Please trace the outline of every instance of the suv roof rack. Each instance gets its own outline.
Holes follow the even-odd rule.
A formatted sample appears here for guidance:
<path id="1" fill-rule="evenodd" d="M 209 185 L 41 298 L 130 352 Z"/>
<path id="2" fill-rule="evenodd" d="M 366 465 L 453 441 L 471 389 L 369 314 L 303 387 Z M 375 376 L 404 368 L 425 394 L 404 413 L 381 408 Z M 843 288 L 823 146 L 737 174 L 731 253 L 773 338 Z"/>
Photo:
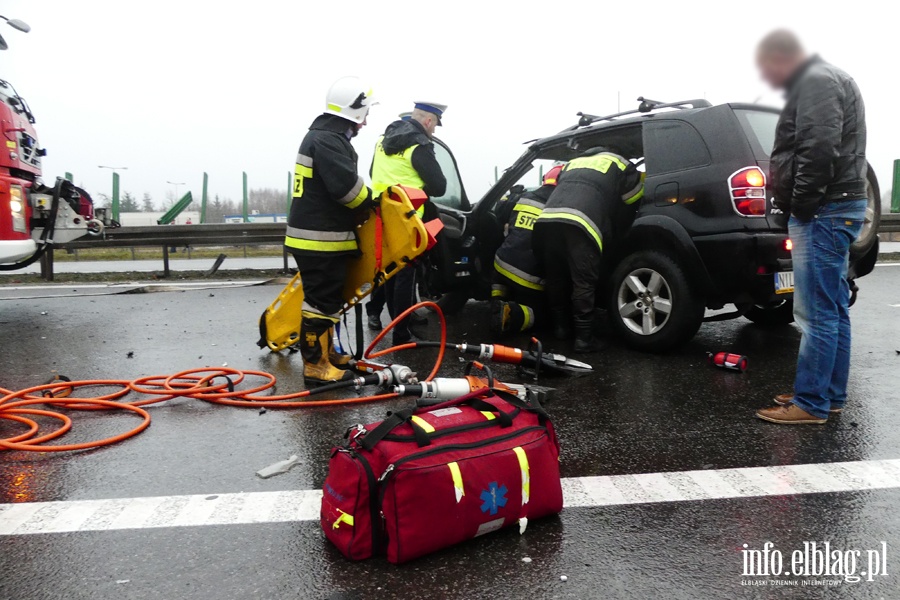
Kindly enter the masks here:
<path id="1" fill-rule="evenodd" d="M 704 99 L 696 99 L 667 103 L 666 102 L 653 100 L 641 96 L 636 99 L 640 103 L 637 109 L 603 116 L 597 116 L 581 112 L 577 113 L 580 118 L 577 124 L 564 130 L 565 131 L 572 131 L 598 122 L 612 120 L 619 117 L 642 113 L 646 114 L 660 109 L 669 108 L 683 109 L 692 108 L 705 108 L 713 106 L 710 102 Z"/>

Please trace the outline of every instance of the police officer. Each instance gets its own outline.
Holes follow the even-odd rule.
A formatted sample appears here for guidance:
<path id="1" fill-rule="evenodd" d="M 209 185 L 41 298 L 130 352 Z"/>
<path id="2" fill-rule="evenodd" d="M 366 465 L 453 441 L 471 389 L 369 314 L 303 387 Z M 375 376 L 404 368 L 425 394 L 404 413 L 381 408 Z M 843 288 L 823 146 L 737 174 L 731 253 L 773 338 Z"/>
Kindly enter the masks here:
<path id="1" fill-rule="evenodd" d="M 566 338 L 573 318 L 575 329 L 574 352 L 596 352 L 603 346 L 593 333 L 596 288 L 600 281 L 603 250 L 615 240 L 616 223 L 629 222 L 636 209 L 636 203 L 643 195 L 643 176 L 632 163 L 622 156 L 604 148 L 594 148 L 581 157 L 572 160 L 564 167 L 557 185 L 535 225 L 534 232 L 535 244 L 545 270 L 547 291 L 555 335 Z"/>
<path id="2" fill-rule="evenodd" d="M 379 331 L 383 328 L 380 317 L 386 305 L 386 301 L 385 286 L 379 286 L 370 294 L 369 299 L 365 306 L 367 315 L 367 324 L 369 328 L 374 331 Z M 412 118 L 412 111 L 406 111 L 398 115 L 399 120 L 408 121 Z M 424 323 L 428 320 L 413 314 L 410 315 L 413 319 L 412 323 L 415 324 L 415 318 L 420 318 Z"/>
<path id="3" fill-rule="evenodd" d="M 532 234 L 534 225 L 557 184 L 557 179 L 563 167 L 559 165 L 550 169 L 543 178 L 541 187 L 510 198 L 507 202 L 511 207 L 500 210 L 503 215 L 509 215 L 506 219 L 506 238 L 495 254 L 494 265 L 495 271 L 491 294 L 491 327 L 493 332 L 499 335 L 519 331 L 526 331 L 542 318 L 546 301 L 544 293 L 545 285 L 544 272 L 532 249 Z"/>
<path id="4" fill-rule="evenodd" d="M 334 325 L 338 320 L 343 301 L 342 292 L 350 260 L 360 254 L 354 227 L 360 212 L 373 208 L 373 194 L 358 174 L 357 155 L 350 142 L 365 124 L 372 101 L 372 90 L 355 77 L 345 77 L 334 83 L 327 94 L 325 112 L 314 120 L 300 146 L 296 161 L 293 194 L 285 241 L 286 249 L 294 255 L 301 276 L 304 298 L 302 313 L 300 348 L 304 361 L 304 378 L 318 382 L 352 379 L 352 374 L 345 369 L 351 357 L 335 352 L 332 341 Z"/>
<path id="5" fill-rule="evenodd" d="M 437 126 L 441 126 L 441 118 L 448 106 L 431 102 L 416 102 L 408 121 L 401 118 L 390 124 L 376 145 L 371 171 L 373 191 L 378 196 L 391 185 L 400 185 L 421 190 L 429 197 L 441 197 L 446 191 L 446 179 L 435 155 L 432 138 Z M 385 288 L 388 311 L 392 318 L 401 313 L 415 303 L 416 289 L 416 268 L 409 265 L 385 283 Z M 411 338 L 409 327 L 411 319 L 406 318 L 393 329 L 393 341 L 394 345 L 408 342 Z M 425 215 L 424 205 L 418 212 L 421 218 Z M 370 311 L 370 327 L 374 324 Z"/>

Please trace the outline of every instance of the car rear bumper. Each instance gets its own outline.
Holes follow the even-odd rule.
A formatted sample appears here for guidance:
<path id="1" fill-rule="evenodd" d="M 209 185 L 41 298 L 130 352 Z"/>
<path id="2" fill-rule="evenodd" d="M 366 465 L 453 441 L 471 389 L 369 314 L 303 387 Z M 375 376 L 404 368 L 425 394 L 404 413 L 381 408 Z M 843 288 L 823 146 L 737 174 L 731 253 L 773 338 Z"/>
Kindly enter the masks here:
<path id="1" fill-rule="evenodd" d="M 32 240 L 29 239 L 25 240 L 0 240 L 0 264 L 6 264 L 15 262 L 29 257 L 34 254 L 37 248 L 36 243 Z"/>
<path id="2" fill-rule="evenodd" d="M 712 300 L 724 303 L 748 303 L 763 304 L 789 297 L 789 294 L 775 294 L 774 278 L 776 272 L 791 270 L 791 253 L 784 248 L 788 233 L 735 232 L 731 233 L 694 237 L 694 243 L 708 271 L 714 290 Z"/>

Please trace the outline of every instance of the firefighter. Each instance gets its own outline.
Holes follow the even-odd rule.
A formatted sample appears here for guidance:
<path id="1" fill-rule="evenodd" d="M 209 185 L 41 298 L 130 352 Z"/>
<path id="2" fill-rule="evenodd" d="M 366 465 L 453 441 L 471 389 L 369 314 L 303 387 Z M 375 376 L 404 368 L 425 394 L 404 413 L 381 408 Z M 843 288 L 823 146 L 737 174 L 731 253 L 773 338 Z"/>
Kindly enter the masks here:
<path id="1" fill-rule="evenodd" d="M 557 185 L 535 225 L 534 236 L 536 250 L 545 270 L 547 292 L 554 332 L 557 337 L 571 336 L 571 324 L 574 320 L 575 337 L 574 352 L 598 352 L 604 346 L 594 335 L 595 292 L 600 281 L 603 250 L 615 241 L 616 223 L 631 223 L 638 200 L 643 196 L 643 175 L 628 159 L 605 148 L 594 148 L 582 156 L 572 160 L 564 167 Z"/>
<path id="2" fill-rule="evenodd" d="M 357 172 L 358 157 L 350 142 L 365 124 L 372 101 L 372 90 L 355 77 L 344 77 L 333 84 L 327 94 L 325 112 L 314 120 L 300 146 L 296 161 L 293 194 L 285 241 L 286 249 L 294 255 L 301 276 L 304 298 L 302 313 L 300 348 L 304 361 L 304 378 L 316 382 L 350 380 L 354 376 L 346 369 L 351 357 L 336 352 L 333 346 L 333 328 L 338 321 L 343 302 L 342 292 L 350 260 L 360 255 L 354 227 L 362 212 L 374 208 L 373 195 Z"/>
<path id="3" fill-rule="evenodd" d="M 391 185 L 400 185 L 421 190 L 429 197 L 441 197 L 446 191 L 446 179 L 435 155 L 432 138 L 436 128 L 441 125 L 441 118 L 448 106 L 431 102 L 415 102 L 413 111 L 408 119 L 401 118 L 390 124 L 376 145 L 371 171 L 373 191 L 378 196 Z M 393 318 L 414 304 L 416 296 L 416 266 L 408 266 L 385 283 L 385 296 L 389 314 Z M 405 319 L 393 329 L 393 341 L 395 345 L 408 342 L 411 338 L 409 326 L 414 317 Z M 370 329 L 380 324 L 380 306 L 377 302 L 367 305 Z M 420 217 L 424 217 L 426 205 L 417 210 Z"/>
<path id="4" fill-rule="evenodd" d="M 543 178 L 541 187 L 533 191 L 525 192 L 507 201 L 512 208 L 503 211 L 509 215 L 506 219 L 506 236 L 494 259 L 494 282 L 491 293 L 491 327 L 493 332 L 499 335 L 519 331 L 526 331 L 542 318 L 546 302 L 544 294 L 545 284 L 543 272 L 532 247 L 533 226 L 557 184 L 557 179 L 563 167 L 559 165 L 550 169 Z"/>

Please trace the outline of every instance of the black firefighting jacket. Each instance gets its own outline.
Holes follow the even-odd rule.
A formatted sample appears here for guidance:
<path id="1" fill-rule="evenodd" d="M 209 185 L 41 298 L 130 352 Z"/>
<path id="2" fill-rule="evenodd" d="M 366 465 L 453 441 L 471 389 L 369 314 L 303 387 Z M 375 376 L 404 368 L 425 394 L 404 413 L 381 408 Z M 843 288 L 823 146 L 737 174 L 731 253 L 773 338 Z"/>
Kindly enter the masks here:
<path id="1" fill-rule="evenodd" d="M 285 243 L 290 252 L 298 254 L 359 254 L 355 232 L 356 212 L 369 206 L 373 194 L 357 171 L 358 157 L 350 142 L 353 129 L 352 123 L 340 117 L 324 114 L 315 119 L 301 144 L 296 161 L 292 200 Z"/>

